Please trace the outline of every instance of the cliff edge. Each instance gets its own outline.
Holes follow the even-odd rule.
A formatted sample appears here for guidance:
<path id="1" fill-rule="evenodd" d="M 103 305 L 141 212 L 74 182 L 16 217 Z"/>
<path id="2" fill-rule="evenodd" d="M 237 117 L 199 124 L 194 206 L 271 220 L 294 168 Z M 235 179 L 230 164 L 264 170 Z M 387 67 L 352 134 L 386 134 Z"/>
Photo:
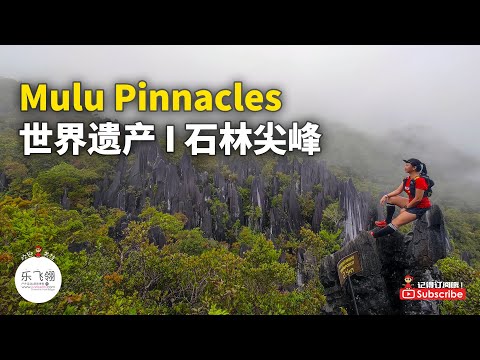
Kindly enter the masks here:
<path id="1" fill-rule="evenodd" d="M 336 314 L 340 313 L 340 307 L 345 308 L 349 314 L 355 314 L 354 306 L 351 293 L 347 281 L 341 287 L 337 270 L 337 263 L 344 257 L 356 251 L 359 253 L 362 271 L 351 276 L 351 282 L 354 292 L 359 314 L 398 314 L 402 315 L 421 314 L 439 314 L 438 301 L 401 301 L 399 295 L 400 288 L 404 286 L 404 278 L 408 273 L 415 278 L 412 284 L 416 287 L 416 282 L 442 280 L 441 274 L 435 264 L 438 260 L 446 257 L 451 250 L 444 222 L 444 218 L 439 206 L 435 205 L 419 220 L 415 220 L 413 231 L 405 235 L 399 232 L 375 240 L 367 231 L 362 231 L 355 239 L 349 242 L 339 251 L 322 259 L 320 263 L 320 280 L 324 287 L 327 298 L 327 313 Z"/>

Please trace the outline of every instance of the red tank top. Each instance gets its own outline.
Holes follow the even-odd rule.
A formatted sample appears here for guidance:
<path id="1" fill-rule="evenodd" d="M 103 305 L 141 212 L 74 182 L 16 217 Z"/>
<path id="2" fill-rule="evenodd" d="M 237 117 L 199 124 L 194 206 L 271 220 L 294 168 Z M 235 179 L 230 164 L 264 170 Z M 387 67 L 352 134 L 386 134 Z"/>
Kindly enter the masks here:
<path id="1" fill-rule="evenodd" d="M 428 189 L 428 185 L 425 179 L 421 177 L 419 177 L 415 179 L 415 188 L 417 189 L 426 190 Z M 414 207 L 421 208 L 426 208 L 431 207 L 431 203 L 428 197 L 423 197 L 421 201 Z M 411 195 L 410 189 L 410 185 L 411 179 L 409 176 L 405 183 L 404 190 L 408 195 L 409 199 L 409 201 L 411 201 L 415 198 Z"/>

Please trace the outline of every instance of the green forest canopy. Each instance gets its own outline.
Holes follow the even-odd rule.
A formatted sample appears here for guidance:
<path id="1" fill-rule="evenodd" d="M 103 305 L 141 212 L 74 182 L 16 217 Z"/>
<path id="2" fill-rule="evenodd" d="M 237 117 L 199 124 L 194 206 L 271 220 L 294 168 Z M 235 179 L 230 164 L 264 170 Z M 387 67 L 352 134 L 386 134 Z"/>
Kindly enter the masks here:
<path id="1" fill-rule="evenodd" d="M 120 241 L 115 241 L 107 231 L 125 214 L 120 209 L 91 206 L 98 181 L 115 166 L 110 157 L 82 154 L 77 157 L 52 155 L 23 157 L 21 139 L 17 134 L 18 120 L 8 107 L 8 113 L 0 116 L 0 174 L 5 174 L 9 184 L 0 196 L 0 314 L 319 314 L 326 300 L 319 281 L 311 281 L 302 289 L 295 289 L 296 250 L 302 246 L 320 258 L 340 249 L 339 228 L 342 216 L 337 202 L 333 201 L 325 210 L 321 230 L 315 234 L 308 225 L 313 215 L 312 196 L 300 196 L 301 215 L 306 224 L 298 234 L 284 234 L 274 243 L 249 227 L 237 226 L 230 230 L 234 241 L 229 245 L 206 238 L 200 229 L 184 229 L 185 219 L 183 214 L 168 214 L 149 206 L 144 208 L 139 221 L 130 222 Z M 452 201 L 442 205 L 448 229 L 454 248 L 453 256 L 438 263 L 447 278 L 463 277 L 472 294 L 478 293 L 480 261 L 480 213 Z M 64 278 L 62 295 L 47 303 L 38 305 L 23 301 L 15 289 L 13 275 L 22 255 L 38 244 L 48 248 L 55 254 Z M 331 165 L 331 170 L 341 178 L 352 178 L 357 188 L 378 195 L 387 182 L 382 178 L 370 178 L 361 172 L 344 166 Z M 480 313 L 480 305 L 473 301 L 460 304 L 444 303 L 442 313 L 461 314 Z M 159 226 L 167 238 L 167 245 L 160 249 L 149 240 L 149 230 Z M 264 157 L 262 176 L 270 179 L 273 175 L 272 160 Z M 213 169 L 218 166 L 214 157 L 204 161 L 194 160 L 194 166 Z M 72 203 L 71 211 L 61 208 L 59 202 L 66 188 Z M 277 174 L 281 187 L 291 181 L 285 174 Z M 228 167 L 221 170 L 227 177 L 236 177 Z M 271 204 L 281 204 L 281 198 L 273 198 Z M 212 211 L 221 204 L 211 202 Z M 256 216 L 256 208 L 251 208 L 251 217 Z M 283 252 L 286 261 L 278 262 Z M 323 191 L 320 186 L 313 191 Z M 92 120 L 78 115 L 85 121 Z M 460 259 L 468 260 L 470 265 Z"/>

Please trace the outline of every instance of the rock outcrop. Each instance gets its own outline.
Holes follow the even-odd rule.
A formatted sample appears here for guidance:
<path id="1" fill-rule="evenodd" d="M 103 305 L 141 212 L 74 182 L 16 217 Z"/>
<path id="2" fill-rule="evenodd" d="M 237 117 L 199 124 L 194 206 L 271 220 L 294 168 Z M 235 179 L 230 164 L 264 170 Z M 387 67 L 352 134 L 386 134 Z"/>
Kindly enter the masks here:
<path id="1" fill-rule="evenodd" d="M 358 192 L 351 181 L 344 182 L 339 180 L 328 170 L 324 161 L 305 159 L 302 163 L 295 158 L 279 157 L 273 169 L 273 177 L 267 177 L 262 174 L 262 168 L 259 161 L 252 157 L 231 159 L 227 157 L 218 157 L 219 165 L 214 174 L 197 171 L 193 165 L 191 156 L 185 153 L 178 163 L 172 163 L 157 143 L 139 143 L 128 157 L 122 156 L 116 166 L 114 174 L 105 177 L 99 185 L 99 190 L 95 195 L 94 206 L 103 205 L 120 208 L 130 214 L 138 215 L 148 197 L 151 205 L 160 207 L 165 211 L 170 213 L 181 212 L 188 217 L 186 228 L 200 227 L 207 236 L 219 240 L 228 240 L 227 232 L 237 220 L 242 225 L 248 225 L 267 234 L 271 238 L 277 237 L 282 231 L 297 232 L 305 222 L 302 216 L 298 195 L 313 196 L 314 206 L 312 225 L 313 230 L 318 231 L 321 223 L 323 210 L 332 200 L 339 199 L 341 208 L 345 214 L 344 238 L 346 243 L 356 237 L 359 232 L 368 228 L 375 216 L 370 194 Z M 224 164 L 235 177 L 224 176 L 221 170 Z M 240 188 L 248 190 L 248 199 L 240 194 Z M 291 180 L 287 185 L 279 176 L 285 176 Z M 281 200 L 274 204 L 272 200 L 276 195 Z M 257 207 L 257 214 L 252 217 L 252 210 Z"/>
<path id="2" fill-rule="evenodd" d="M 6 175 L 4 173 L 0 173 L 0 192 L 2 192 L 6 190 L 7 188 L 7 182 Z"/>
<path id="3" fill-rule="evenodd" d="M 404 284 L 404 277 L 408 274 L 414 277 L 414 284 L 420 281 L 428 281 L 441 280 L 441 275 L 435 265 L 436 261 L 447 256 L 451 249 L 445 228 L 443 215 L 438 205 L 434 205 L 420 220 L 415 221 L 412 232 L 405 235 L 398 232 L 375 240 L 368 232 L 361 232 L 354 240 L 349 242 L 339 251 L 323 259 L 320 264 L 320 280 L 324 287 L 327 298 L 327 313 L 340 313 L 340 307 L 344 307 L 349 314 L 355 314 L 351 293 L 346 282 L 342 288 L 340 284 L 337 269 L 337 264 L 340 259 L 358 250 L 361 261 L 362 271 L 351 276 L 351 280 L 359 313 L 364 314 L 439 314 L 438 301 L 401 301 L 399 297 L 399 290 Z"/>

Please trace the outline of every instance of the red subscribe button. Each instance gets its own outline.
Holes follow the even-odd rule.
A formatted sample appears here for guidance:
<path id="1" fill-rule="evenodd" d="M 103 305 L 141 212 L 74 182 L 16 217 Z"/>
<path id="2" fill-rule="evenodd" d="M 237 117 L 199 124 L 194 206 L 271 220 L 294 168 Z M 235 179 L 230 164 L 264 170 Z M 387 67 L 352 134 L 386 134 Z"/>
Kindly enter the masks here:
<path id="1" fill-rule="evenodd" d="M 400 299 L 403 300 L 465 300 L 466 296 L 466 289 L 464 288 L 447 289 L 437 288 L 424 288 L 420 289 L 400 289 Z"/>

